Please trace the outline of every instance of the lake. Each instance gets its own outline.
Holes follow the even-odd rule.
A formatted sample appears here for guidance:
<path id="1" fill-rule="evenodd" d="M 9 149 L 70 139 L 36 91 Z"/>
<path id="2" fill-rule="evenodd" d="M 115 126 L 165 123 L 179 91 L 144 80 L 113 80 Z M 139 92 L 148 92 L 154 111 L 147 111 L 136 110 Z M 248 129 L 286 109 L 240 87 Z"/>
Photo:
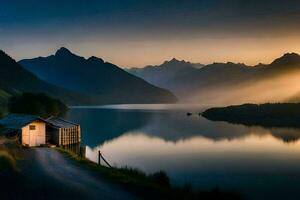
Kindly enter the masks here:
<path id="1" fill-rule="evenodd" d="M 221 122 L 210 121 L 197 114 L 208 106 L 194 105 L 118 105 L 116 106 L 73 107 L 68 113 L 68 119 L 81 124 L 82 134 L 82 143 L 87 146 L 87 157 L 91 160 L 97 162 L 98 149 L 112 165 L 120 167 L 126 166 L 140 169 L 148 173 L 164 170 L 169 175 L 174 185 L 183 185 L 189 183 L 196 189 L 211 189 L 217 187 L 222 189 L 240 192 L 249 199 L 289 199 L 288 197 L 295 199 L 300 199 L 299 190 L 300 184 L 300 130 L 292 128 L 275 128 L 249 127 Z M 193 116 L 187 116 L 186 112 L 193 112 Z"/>

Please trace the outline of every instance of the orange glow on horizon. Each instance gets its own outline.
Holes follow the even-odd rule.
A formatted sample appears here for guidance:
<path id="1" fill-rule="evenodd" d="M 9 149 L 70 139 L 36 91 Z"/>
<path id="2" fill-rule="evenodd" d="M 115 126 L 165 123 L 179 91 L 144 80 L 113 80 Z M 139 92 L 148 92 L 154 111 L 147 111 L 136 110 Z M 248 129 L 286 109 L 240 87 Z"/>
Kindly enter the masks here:
<path id="1" fill-rule="evenodd" d="M 56 50 L 62 46 L 65 46 L 75 53 L 85 57 L 96 56 L 124 68 L 135 67 L 143 67 L 147 65 L 160 65 L 165 61 L 174 58 L 189 61 L 195 63 L 210 64 L 214 62 L 227 62 L 244 63 L 248 65 L 255 65 L 259 63 L 270 63 L 275 59 L 281 56 L 285 53 L 290 52 L 300 53 L 300 37 L 296 36 L 276 37 L 261 37 L 253 38 L 228 36 L 220 38 L 208 38 L 199 36 L 199 38 L 155 39 L 151 39 L 147 38 L 143 39 L 129 39 L 124 41 L 120 38 L 105 39 L 100 37 L 93 39 L 71 39 L 67 42 L 51 41 L 39 42 L 28 45 L 20 45 L 14 46 L 13 43 L 9 49 L 4 49 L 10 55 L 17 60 L 42 56 L 47 56 L 55 53 Z"/>

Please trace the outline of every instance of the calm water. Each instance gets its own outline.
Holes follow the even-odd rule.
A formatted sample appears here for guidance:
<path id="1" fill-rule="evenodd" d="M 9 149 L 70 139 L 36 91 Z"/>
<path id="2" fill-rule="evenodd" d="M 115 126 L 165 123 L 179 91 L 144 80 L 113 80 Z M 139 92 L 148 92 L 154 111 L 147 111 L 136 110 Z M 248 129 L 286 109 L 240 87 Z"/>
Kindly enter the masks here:
<path id="1" fill-rule="evenodd" d="M 110 163 L 118 167 L 127 166 L 138 168 L 148 173 L 160 170 L 166 171 L 175 185 L 181 185 L 190 182 L 194 188 L 209 189 L 216 187 L 240 192 L 250 199 L 300 199 L 300 149 L 300 130 L 289 128 L 276 128 L 268 129 L 261 127 L 248 127 L 241 125 L 235 125 L 223 122 L 213 122 L 205 119 L 195 114 L 189 117 L 185 115 L 187 111 L 197 113 L 204 110 L 203 106 L 189 105 L 122 105 L 118 106 L 80 107 L 71 109 L 68 115 L 69 119 L 80 123 L 82 128 L 83 142 L 87 146 L 87 155 L 90 160 L 97 161 L 97 153 L 99 149 Z"/>

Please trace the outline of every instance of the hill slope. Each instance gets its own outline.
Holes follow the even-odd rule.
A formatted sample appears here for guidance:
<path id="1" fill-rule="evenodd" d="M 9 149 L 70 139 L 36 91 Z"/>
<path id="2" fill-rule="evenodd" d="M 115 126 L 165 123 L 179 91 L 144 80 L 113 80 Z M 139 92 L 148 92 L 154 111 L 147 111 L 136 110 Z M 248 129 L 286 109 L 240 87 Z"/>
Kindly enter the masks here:
<path id="1" fill-rule="evenodd" d="M 42 92 L 54 97 L 62 99 L 65 102 L 69 104 L 76 104 L 87 103 L 79 94 L 55 86 L 45 82 L 23 68 L 14 60 L 4 52 L 0 50 L 0 99 L 0 103 L 5 103 L 8 98 L 13 95 L 22 93 L 23 92 L 29 92 L 38 93 Z"/>
<path id="2" fill-rule="evenodd" d="M 87 59 L 76 55 L 72 53 L 66 48 L 61 48 L 53 55 L 46 57 L 40 57 L 32 59 L 21 60 L 19 63 L 26 69 L 33 73 L 40 78 L 52 84 L 88 95 L 94 95 L 98 97 L 100 103 L 165 103 L 176 102 L 176 97 L 170 92 L 152 85 L 142 79 L 130 74 L 113 64 L 105 62 L 101 59 L 96 57 L 91 57 Z"/>

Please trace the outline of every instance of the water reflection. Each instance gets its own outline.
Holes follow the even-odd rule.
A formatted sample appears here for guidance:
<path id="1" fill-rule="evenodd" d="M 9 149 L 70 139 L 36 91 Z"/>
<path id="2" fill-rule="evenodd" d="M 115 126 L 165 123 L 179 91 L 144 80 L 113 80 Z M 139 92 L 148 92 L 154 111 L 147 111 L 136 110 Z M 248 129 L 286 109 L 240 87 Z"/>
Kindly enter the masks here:
<path id="1" fill-rule="evenodd" d="M 137 129 L 143 127 L 148 122 L 151 115 L 146 114 L 139 112 L 124 112 L 116 110 L 100 109 L 73 109 L 68 113 L 67 118 L 75 122 L 80 123 L 82 132 L 82 143 L 94 147 L 103 142 L 114 138 L 119 136 L 128 131 Z"/>
<path id="2" fill-rule="evenodd" d="M 97 161 L 97 152 L 99 149 L 114 166 L 129 166 L 138 168 L 149 173 L 164 169 L 170 176 L 174 184 L 182 185 L 186 183 L 192 183 L 194 188 L 209 189 L 217 186 L 225 189 L 236 190 L 243 193 L 247 196 L 259 199 L 283 199 L 287 193 L 292 193 L 297 190 L 300 186 L 299 180 L 300 176 L 300 141 L 288 145 L 282 141 L 275 138 L 267 133 L 259 136 L 255 134 L 251 134 L 243 138 L 229 140 L 225 139 L 217 141 L 198 136 L 188 139 L 175 142 L 166 141 L 158 137 L 149 136 L 138 132 L 123 135 L 96 147 L 87 149 L 87 156 L 92 160 Z M 299 194 L 293 194 L 294 197 L 300 198 Z"/>
<path id="3" fill-rule="evenodd" d="M 285 155 L 285 158 L 297 155 L 298 159 L 300 151 L 300 142 L 296 142 L 291 145 L 287 145 L 283 142 L 275 138 L 267 133 L 263 136 L 259 136 L 252 134 L 244 138 L 229 140 L 224 139 L 224 140 L 215 141 L 202 137 L 196 136 L 192 138 L 175 142 L 169 142 L 157 137 L 151 137 L 142 133 L 137 132 L 126 134 L 96 147 L 87 149 L 87 155 L 93 160 L 97 160 L 96 152 L 100 149 L 116 166 L 123 166 L 127 165 L 139 167 L 151 172 L 160 169 L 164 162 L 176 161 L 176 165 L 169 165 L 173 169 L 177 167 L 182 168 L 183 165 L 188 165 L 194 162 L 195 158 L 190 160 L 189 155 L 196 155 L 197 159 L 207 157 L 211 160 L 216 159 L 222 163 L 225 159 L 236 158 L 240 159 L 247 154 L 247 162 L 239 163 L 248 167 L 248 162 L 250 162 L 252 153 L 255 156 L 251 159 L 259 159 L 259 157 L 265 155 L 271 160 L 280 154 Z M 217 165 L 213 167 L 226 167 Z"/>
<path id="4" fill-rule="evenodd" d="M 274 128 L 252 127 L 231 124 L 224 122 L 213 122 L 196 115 L 189 117 L 185 116 L 187 111 L 198 112 L 190 108 L 185 109 L 126 109 L 101 108 L 72 109 L 68 116 L 70 120 L 81 123 L 83 144 L 88 146 L 86 150 L 87 157 L 92 160 L 97 161 L 97 154 L 99 149 L 111 165 L 120 166 L 127 166 L 139 168 L 149 173 L 160 170 L 165 170 L 170 176 L 174 184 L 192 183 L 194 187 L 211 189 L 216 186 L 240 191 L 251 197 L 258 199 L 284 199 L 287 193 L 299 200 L 300 195 L 296 192 L 300 186 L 300 134 L 300 130 L 295 128 Z"/>
<path id="5" fill-rule="evenodd" d="M 250 134 L 262 135 L 269 134 L 286 142 L 292 142 L 297 141 L 300 137 L 300 130 L 295 128 L 265 128 L 256 126 L 252 127 L 241 125 L 230 124 L 225 122 L 216 122 L 210 121 L 200 116 L 196 115 L 189 117 L 186 116 L 186 112 L 181 110 L 155 111 L 144 110 L 104 109 L 73 109 L 68 114 L 68 118 L 73 121 L 80 123 L 83 133 L 82 137 L 84 144 L 94 147 L 107 141 L 120 136 L 128 132 L 139 131 L 151 136 L 159 137 L 165 140 L 174 142 L 185 139 L 188 139 L 194 136 L 202 136 L 216 141 L 225 139 L 230 140 L 238 138 L 242 138 Z"/>

